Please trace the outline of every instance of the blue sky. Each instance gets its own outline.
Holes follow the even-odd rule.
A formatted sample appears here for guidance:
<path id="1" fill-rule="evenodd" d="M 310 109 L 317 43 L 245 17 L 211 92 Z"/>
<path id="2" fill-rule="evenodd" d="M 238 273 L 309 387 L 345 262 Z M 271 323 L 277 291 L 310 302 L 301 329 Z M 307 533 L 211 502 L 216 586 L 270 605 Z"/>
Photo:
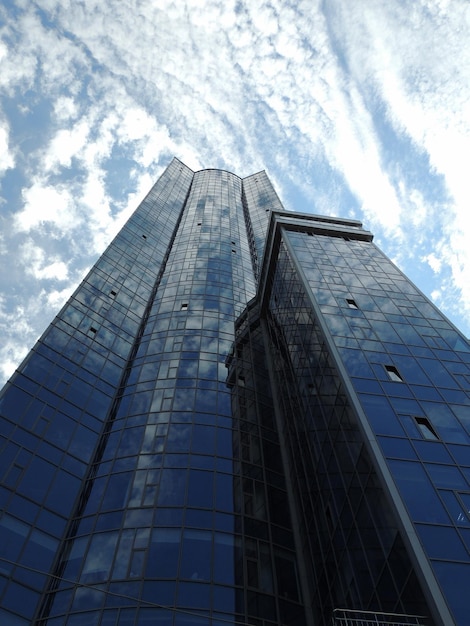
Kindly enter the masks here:
<path id="1" fill-rule="evenodd" d="M 375 234 L 376 242 L 466 335 L 470 336 L 470 3 L 466 0 L 269 0 L 4 0 L 0 9 L 0 361 L 0 380 L 7 378 L 174 155 L 192 168 L 221 167 L 245 176 L 265 168 L 287 209 L 358 218 Z"/>

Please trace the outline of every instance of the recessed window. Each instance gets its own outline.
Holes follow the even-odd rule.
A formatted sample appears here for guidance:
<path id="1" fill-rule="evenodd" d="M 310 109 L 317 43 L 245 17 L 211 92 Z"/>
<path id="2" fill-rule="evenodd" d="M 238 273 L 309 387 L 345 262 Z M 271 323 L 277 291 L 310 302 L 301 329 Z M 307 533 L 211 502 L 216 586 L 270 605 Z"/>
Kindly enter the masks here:
<path id="1" fill-rule="evenodd" d="M 414 417 L 415 420 L 420 431 L 420 432 L 424 439 L 431 440 L 435 441 L 439 439 L 438 435 L 427 418 L 423 417 Z"/>
<path id="2" fill-rule="evenodd" d="M 97 332 L 97 329 L 93 327 L 90 327 L 89 331 L 94 334 Z"/>
<path id="3" fill-rule="evenodd" d="M 24 469 L 25 468 L 17 463 L 13 463 L 10 467 L 7 474 L 5 479 L 5 483 L 8 487 L 12 488 L 16 488 L 16 487 Z"/>
<path id="4" fill-rule="evenodd" d="M 238 385 L 242 387 L 245 387 L 245 377 L 243 376 L 238 376 Z"/>
<path id="5" fill-rule="evenodd" d="M 147 239 L 147 237 L 144 233 L 142 236 L 142 238 Z"/>
<path id="6" fill-rule="evenodd" d="M 347 305 L 348 303 L 349 308 L 358 310 L 359 308 L 357 304 L 354 299 L 346 299 Z"/>
<path id="7" fill-rule="evenodd" d="M 187 303 L 183 303 L 182 305 L 181 303 L 181 309 L 182 311 L 186 311 L 188 309 L 188 305 Z"/>
<path id="8" fill-rule="evenodd" d="M 34 432 L 40 436 L 42 436 L 50 425 L 50 420 L 45 417 L 46 416 L 41 415 L 36 421 L 34 425 Z"/>
<path id="9" fill-rule="evenodd" d="M 404 382 L 404 381 L 398 370 L 395 366 L 390 365 L 386 365 L 385 368 L 387 372 L 390 379 L 395 382 Z"/>
<path id="10" fill-rule="evenodd" d="M 113 289 L 110 293 L 110 294 L 113 298 L 116 297 L 117 293 L 117 291 L 116 293 Z"/>

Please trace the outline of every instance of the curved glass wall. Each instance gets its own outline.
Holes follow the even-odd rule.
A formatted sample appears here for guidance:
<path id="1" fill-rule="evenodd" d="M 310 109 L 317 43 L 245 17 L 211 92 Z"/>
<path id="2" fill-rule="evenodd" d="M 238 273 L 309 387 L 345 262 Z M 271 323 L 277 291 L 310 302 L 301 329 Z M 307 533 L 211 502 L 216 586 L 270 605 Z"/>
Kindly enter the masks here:
<path id="1" fill-rule="evenodd" d="M 256 291 L 252 252 L 255 231 L 263 238 L 268 219 L 265 206 L 254 228 L 249 217 L 259 209 L 244 197 L 242 179 L 220 169 L 193 173 L 175 159 L 33 351 L 3 397 L 2 410 L 12 431 L 3 459 L 7 470 L 8 513 L 0 520 L 5 540 L 3 615 L 17 624 L 33 623 L 50 625 L 247 623 L 260 624 L 302 624 L 303 612 L 296 577 L 289 577 L 296 567 L 282 472 L 265 467 L 264 454 L 273 458 L 277 435 L 273 425 L 258 425 L 259 411 L 249 408 L 249 417 L 239 415 L 254 402 L 255 389 L 247 379 L 242 391 L 227 381 L 226 360 L 233 343 L 235 321 Z M 29 430 L 21 437 L 13 415 L 22 405 Z M 34 414 L 23 389 L 32 389 L 40 404 Z M 268 395 L 262 413 L 272 412 Z"/>

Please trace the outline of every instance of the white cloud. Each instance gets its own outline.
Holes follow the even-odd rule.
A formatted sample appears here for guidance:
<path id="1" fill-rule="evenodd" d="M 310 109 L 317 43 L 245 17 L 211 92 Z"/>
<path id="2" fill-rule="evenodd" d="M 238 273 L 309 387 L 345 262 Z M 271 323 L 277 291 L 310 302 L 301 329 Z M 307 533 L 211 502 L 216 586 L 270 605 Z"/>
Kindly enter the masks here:
<path id="1" fill-rule="evenodd" d="M 63 232 L 67 232 L 78 226 L 78 217 L 75 211 L 70 190 L 63 185 L 58 185 L 54 186 L 45 184 L 41 180 L 36 180 L 32 185 L 23 192 L 24 204 L 23 208 L 15 217 L 15 226 L 17 230 L 27 232 L 35 228 L 49 224 Z"/>
<path id="2" fill-rule="evenodd" d="M 0 125 L 0 175 L 8 169 L 12 168 L 14 165 L 14 158 L 12 153 L 9 148 L 9 131 L 7 125 Z"/>
<path id="3" fill-rule="evenodd" d="M 77 157 L 87 144 L 90 132 L 90 128 L 86 120 L 82 120 L 71 128 L 64 129 L 60 129 L 53 138 L 50 144 L 44 159 L 44 165 L 47 170 L 54 171 L 61 166 L 70 168 L 73 157 Z"/>
<path id="4" fill-rule="evenodd" d="M 427 262 L 433 271 L 433 272 L 437 274 L 441 272 L 442 262 L 434 253 L 430 253 L 430 254 L 422 258 L 422 261 Z"/>
<path id="5" fill-rule="evenodd" d="M 34 243 L 32 239 L 29 239 L 19 246 L 19 261 L 24 265 L 26 273 L 31 275 L 35 278 L 40 280 L 42 279 L 64 281 L 68 279 L 69 275 L 67 265 L 59 257 L 50 257 L 45 251 Z"/>
<path id="6" fill-rule="evenodd" d="M 77 103 L 72 97 L 63 96 L 58 98 L 54 104 L 54 113 L 58 121 L 62 122 L 76 118 L 79 108 Z"/>
<path id="7" fill-rule="evenodd" d="M 66 302 L 71 295 L 74 289 L 73 286 L 67 286 L 66 288 L 58 290 L 54 290 L 49 292 L 44 292 L 48 307 L 53 310 L 58 311 Z"/>

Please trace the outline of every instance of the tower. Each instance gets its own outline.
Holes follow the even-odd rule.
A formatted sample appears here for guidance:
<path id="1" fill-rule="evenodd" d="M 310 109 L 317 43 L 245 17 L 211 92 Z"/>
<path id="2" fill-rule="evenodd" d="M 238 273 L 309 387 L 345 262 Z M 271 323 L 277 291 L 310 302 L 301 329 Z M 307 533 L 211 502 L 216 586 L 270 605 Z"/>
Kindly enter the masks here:
<path id="1" fill-rule="evenodd" d="M 465 608 L 460 595 L 470 579 L 467 528 L 469 521 L 469 359 L 469 344 L 373 244 L 371 235 L 355 221 L 285 212 L 264 171 L 244 179 L 219 169 L 193 172 L 175 158 L 15 373 L 0 396 L 1 425 L 0 616 L 7 625 L 235 624 L 280 625 L 366 624 L 371 611 L 390 624 L 464 624 Z"/>

